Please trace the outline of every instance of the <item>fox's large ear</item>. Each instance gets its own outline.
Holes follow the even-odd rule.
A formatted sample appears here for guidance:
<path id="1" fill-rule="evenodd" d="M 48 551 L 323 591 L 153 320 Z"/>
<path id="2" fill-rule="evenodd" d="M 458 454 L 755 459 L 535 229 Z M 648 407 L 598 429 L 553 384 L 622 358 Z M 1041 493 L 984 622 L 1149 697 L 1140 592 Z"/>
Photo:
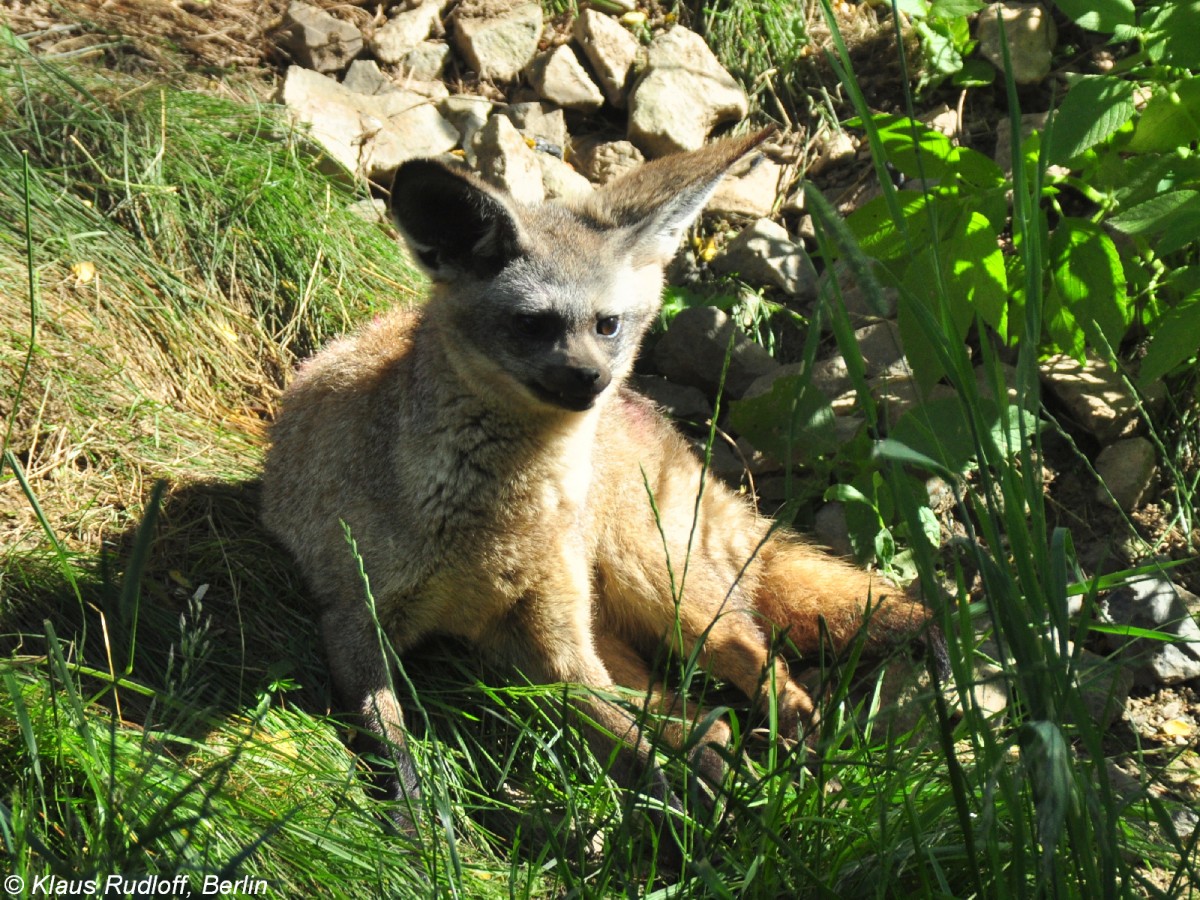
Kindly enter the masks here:
<path id="1" fill-rule="evenodd" d="M 642 166 L 598 191 L 587 202 L 583 212 L 607 225 L 630 229 L 633 257 L 640 262 L 657 262 L 665 265 L 674 256 L 685 230 L 693 223 L 715 191 L 722 177 L 736 162 L 776 132 L 773 127 L 746 137 L 717 141 L 698 150 L 666 156 Z"/>
<path id="2" fill-rule="evenodd" d="M 465 273 L 484 278 L 493 276 L 522 251 L 521 228 L 514 212 L 504 196 L 474 176 L 430 159 L 418 159 L 404 162 L 397 171 L 391 191 L 390 208 L 393 217 L 418 259 L 434 280 L 450 281 Z"/>

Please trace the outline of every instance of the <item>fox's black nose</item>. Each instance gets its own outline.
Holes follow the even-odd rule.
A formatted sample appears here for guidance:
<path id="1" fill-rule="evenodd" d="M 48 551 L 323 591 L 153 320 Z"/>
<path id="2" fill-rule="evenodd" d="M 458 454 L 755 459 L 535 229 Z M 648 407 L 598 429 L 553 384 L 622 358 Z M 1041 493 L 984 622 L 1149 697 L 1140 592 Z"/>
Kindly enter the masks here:
<path id="1" fill-rule="evenodd" d="M 602 393 L 611 382 L 611 373 L 606 369 L 590 366 L 557 365 L 547 367 L 537 383 L 544 398 L 569 409 L 582 410 L 590 407 L 598 395 Z"/>

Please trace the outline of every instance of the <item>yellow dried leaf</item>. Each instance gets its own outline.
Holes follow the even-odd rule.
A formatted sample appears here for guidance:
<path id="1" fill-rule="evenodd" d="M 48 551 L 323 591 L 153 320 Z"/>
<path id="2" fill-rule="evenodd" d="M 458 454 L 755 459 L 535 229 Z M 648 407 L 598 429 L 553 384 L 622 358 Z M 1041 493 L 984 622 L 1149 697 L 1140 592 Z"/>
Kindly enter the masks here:
<path id="1" fill-rule="evenodd" d="M 1191 723 L 1181 719 L 1172 719 L 1164 722 L 1161 727 L 1161 732 L 1170 737 L 1188 737 L 1194 732 L 1195 728 Z"/>

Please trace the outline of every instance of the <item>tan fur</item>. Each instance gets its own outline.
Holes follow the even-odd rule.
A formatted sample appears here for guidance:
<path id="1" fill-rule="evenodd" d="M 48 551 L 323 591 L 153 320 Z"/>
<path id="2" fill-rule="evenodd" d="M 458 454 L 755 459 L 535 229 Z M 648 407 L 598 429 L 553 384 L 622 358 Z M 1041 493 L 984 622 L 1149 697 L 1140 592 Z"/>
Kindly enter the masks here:
<path id="1" fill-rule="evenodd" d="M 403 750 L 402 716 L 342 523 L 356 540 L 382 625 L 399 654 L 433 633 L 455 636 L 539 682 L 575 682 L 599 690 L 581 701 L 582 713 L 623 742 L 625 779 L 654 765 L 634 715 L 602 694 L 616 685 L 653 692 L 652 709 L 678 715 L 681 701 L 652 680 L 646 661 L 679 624 L 686 652 L 702 641 L 699 657 L 712 672 L 762 703 L 774 683 L 782 733 L 794 735 L 813 712 L 812 700 L 769 652 L 771 631 L 784 630 L 801 654 L 817 651 L 822 617 L 836 649 L 855 638 L 867 604 L 882 601 L 888 586 L 770 526 L 743 499 L 710 478 L 697 505 L 702 468 L 673 427 L 645 400 L 623 387 L 641 336 L 657 311 L 664 263 L 726 168 L 753 147 L 759 138 L 725 143 L 647 165 L 570 214 L 554 206 L 522 207 L 471 178 L 434 168 L 401 170 L 393 200 L 402 225 L 436 280 L 432 297 L 422 311 L 393 311 L 304 364 L 283 401 L 264 475 L 264 521 L 293 553 L 320 602 L 331 671 L 341 694 L 396 751 L 404 791 L 418 786 Z M 527 297 L 576 324 L 522 356 L 520 340 L 486 318 L 508 304 L 517 328 Z M 884 604 L 871 620 L 870 640 L 886 643 L 909 635 L 926 621 L 925 609 L 906 600 Z M 571 378 L 597 378 L 590 409 L 564 409 L 528 385 L 586 393 Z M 721 777 L 720 757 L 701 747 L 694 762 L 707 778 Z M 599 337 L 588 316 L 621 318 L 620 338 Z M 461 193 L 470 241 L 463 245 L 450 212 Z M 682 746 L 688 729 L 680 720 L 664 736 Z M 729 727 L 717 722 L 705 741 L 726 742 Z M 425 208 L 448 221 L 424 226 Z M 660 513 L 656 523 L 646 485 Z"/>

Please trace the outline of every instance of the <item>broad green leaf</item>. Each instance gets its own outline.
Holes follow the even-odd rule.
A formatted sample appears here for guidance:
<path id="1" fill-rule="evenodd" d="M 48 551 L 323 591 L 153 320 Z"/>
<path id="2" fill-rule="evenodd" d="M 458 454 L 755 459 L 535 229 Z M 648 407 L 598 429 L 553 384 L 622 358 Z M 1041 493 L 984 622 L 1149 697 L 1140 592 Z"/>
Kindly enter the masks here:
<path id="1" fill-rule="evenodd" d="M 1153 60 L 1172 66 L 1195 69 L 1200 68 L 1200 3 L 1195 0 L 1176 0 L 1148 10 L 1143 24 L 1147 32 L 1145 36 L 1146 49 Z"/>
<path id="2" fill-rule="evenodd" d="M 961 475 L 967 471 L 976 455 L 976 448 L 967 413 L 960 398 L 949 397 L 928 401 L 906 412 L 889 432 L 889 441 L 892 446 L 899 445 L 905 447 L 919 459 L 926 458 L 934 461 L 940 471 Z"/>
<path id="3" fill-rule="evenodd" d="M 962 69 L 953 76 L 952 83 L 960 87 L 979 87 L 989 85 L 995 81 L 997 74 L 995 67 L 985 60 L 971 58 L 964 61 Z"/>
<path id="4" fill-rule="evenodd" d="M 1098 226 L 1087 220 L 1065 217 L 1059 222 L 1050 239 L 1048 264 L 1052 275 L 1045 306 L 1047 334 L 1062 350 L 1080 358 L 1085 337 L 1093 346 L 1118 346 L 1130 322 L 1129 300 L 1126 293 L 1124 271 L 1119 255 L 1110 237 Z"/>
<path id="5" fill-rule="evenodd" d="M 768 393 L 732 402 L 730 417 L 734 428 L 762 451 L 785 463 L 795 458 L 798 452 L 809 458 L 836 451 L 838 444 L 834 431 L 834 417 L 832 407 L 821 392 L 812 387 L 807 376 L 797 375 L 777 379 Z"/>
<path id="6" fill-rule="evenodd" d="M 1200 354 L 1200 292 L 1189 296 L 1155 322 L 1146 354 L 1142 362 L 1138 380 L 1140 386 L 1145 387 L 1159 380 L 1184 361 Z"/>
<path id="7" fill-rule="evenodd" d="M 933 0 L 929 13 L 930 17 L 953 19 L 969 16 L 983 8 L 986 4 L 980 0 Z"/>
<path id="8" fill-rule="evenodd" d="M 1176 216 L 1197 211 L 1200 207 L 1200 192 L 1193 190 L 1178 190 L 1165 193 L 1143 202 L 1108 219 L 1108 225 L 1126 234 L 1139 235 L 1166 230 Z"/>
<path id="9" fill-rule="evenodd" d="M 1134 152 L 1144 153 L 1153 151 L 1170 152 L 1200 140 L 1200 79 L 1190 78 L 1156 91 L 1146 105 L 1138 119 L 1127 149 Z"/>
<path id="10" fill-rule="evenodd" d="M 890 260 L 907 258 L 911 251 L 902 231 L 892 219 L 889 207 L 885 198 L 881 196 L 869 201 L 847 217 L 846 223 L 865 254 L 885 262 Z M 929 199 L 923 193 L 911 191 L 897 191 L 896 198 L 905 221 L 910 226 L 910 238 L 915 245 L 922 245 L 928 240 L 928 227 L 924 209 Z"/>
<path id="11" fill-rule="evenodd" d="M 975 150 L 956 146 L 947 136 L 923 124 L 904 117 L 880 114 L 874 120 L 888 157 L 888 161 L 907 176 L 914 178 L 926 178 L 944 182 L 951 178 L 958 178 L 973 186 L 986 187 L 1004 184 L 1003 172 L 994 161 Z"/>
<path id="12" fill-rule="evenodd" d="M 964 20 L 926 19 L 917 19 L 914 24 L 914 28 L 919 38 L 922 57 L 925 63 L 921 73 L 921 87 L 932 86 L 961 70 L 964 62 L 963 55 L 949 27 L 950 22 Z"/>
<path id="13" fill-rule="evenodd" d="M 1073 84 L 1055 115 L 1047 154 L 1050 164 L 1064 164 L 1079 154 L 1109 137 L 1134 116 L 1134 84 L 1124 79 L 1110 76 L 1096 76 L 1082 79 Z"/>
<path id="14" fill-rule="evenodd" d="M 898 321 L 905 350 L 917 381 L 926 388 L 944 374 L 933 348 L 933 340 L 963 341 L 976 316 L 1003 336 L 1007 336 L 1007 276 L 995 229 L 983 214 L 972 211 L 963 211 L 941 225 L 936 246 L 928 245 L 914 257 L 903 277 L 898 309 Z M 945 335 L 927 335 L 913 307 L 915 303 L 923 304 L 937 319 L 942 316 L 943 299 L 950 321 L 943 321 Z"/>
<path id="15" fill-rule="evenodd" d="M 1122 26 L 1132 26 L 1135 22 L 1135 10 L 1133 0 L 1055 0 L 1055 5 L 1078 26 L 1085 29 L 1102 32 L 1111 32 Z"/>

